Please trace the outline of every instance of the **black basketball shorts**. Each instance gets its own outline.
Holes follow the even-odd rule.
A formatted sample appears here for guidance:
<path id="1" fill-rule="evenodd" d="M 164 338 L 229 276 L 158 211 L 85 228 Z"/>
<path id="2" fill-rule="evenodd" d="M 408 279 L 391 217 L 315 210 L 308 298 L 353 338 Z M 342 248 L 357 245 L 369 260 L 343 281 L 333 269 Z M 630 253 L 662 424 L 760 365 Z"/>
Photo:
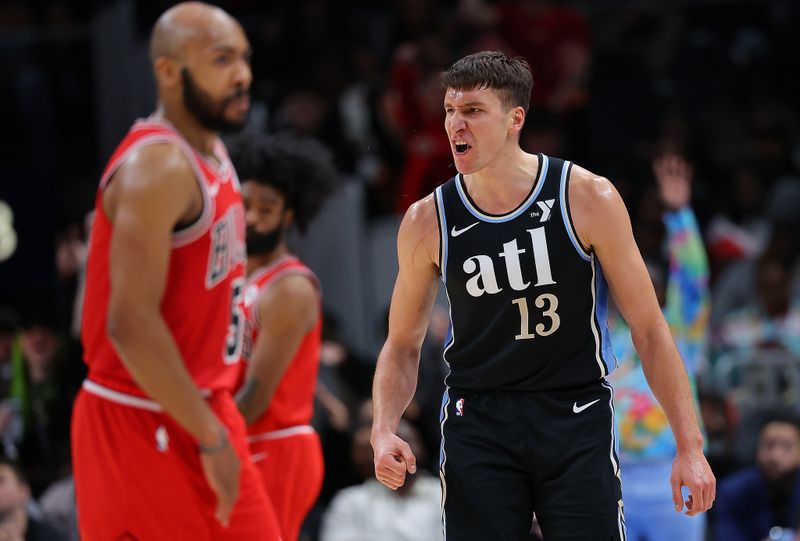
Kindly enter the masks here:
<path id="1" fill-rule="evenodd" d="M 546 541 L 625 541 L 625 532 L 621 487 L 613 421 L 612 389 L 607 382 L 600 380 L 583 388 L 545 392 L 467 391 L 447 389 L 442 402 L 442 442 L 440 450 L 440 470 L 443 494 L 443 522 L 447 541 L 525 541 L 529 540 L 534 512 Z"/>

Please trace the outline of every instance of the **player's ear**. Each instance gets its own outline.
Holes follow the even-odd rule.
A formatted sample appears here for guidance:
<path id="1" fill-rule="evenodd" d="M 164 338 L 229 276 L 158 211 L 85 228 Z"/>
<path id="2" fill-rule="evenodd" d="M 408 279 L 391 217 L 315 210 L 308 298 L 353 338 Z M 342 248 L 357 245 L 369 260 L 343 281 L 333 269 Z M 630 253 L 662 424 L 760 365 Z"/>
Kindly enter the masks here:
<path id="1" fill-rule="evenodd" d="M 526 113 L 523 107 L 519 106 L 513 108 L 511 112 L 511 121 L 510 130 L 516 133 L 519 133 L 524 125 Z"/>
<path id="2" fill-rule="evenodd" d="M 169 88 L 173 88 L 181 84 L 181 68 L 175 60 L 167 56 L 162 56 L 157 58 L 156 58 L 153 64 L 155 77 L 159 85 Z"/>
<path id="3" fill-rule="evenodd" d="M 284 229 L 287 229 L 294 223 L 295 215 L 294 209 L 288 208 L 284 210 L 283 223 Z"/>

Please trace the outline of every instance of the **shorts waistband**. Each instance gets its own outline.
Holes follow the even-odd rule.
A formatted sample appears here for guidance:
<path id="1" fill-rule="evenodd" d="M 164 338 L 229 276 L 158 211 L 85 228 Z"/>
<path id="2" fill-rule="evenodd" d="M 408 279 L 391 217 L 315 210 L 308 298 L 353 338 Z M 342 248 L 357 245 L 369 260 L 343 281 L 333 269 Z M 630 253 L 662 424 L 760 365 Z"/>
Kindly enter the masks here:
<path id="1" fill-rule="evenodd" d="M 128 394 L 106 387 L 88 379 L 85 379 L 82 384 L 82 388 L 89 393 L 112 402 L 122 405 L 155 412 L 162 412 L 163 408 L 156 402 L 152 400 Z M 205 389 L 201 389 L 201 394 L 207 399 L 212 394 L 211 390 Z"/>
<path id="2" fill-rule="evenodd" d="M 261 441 L 279 439 L 304 434 L 312 434 L 316 432 L 313 427 L 309 425 L 297 425 L 291 427 L 248 436 L 246 441 L 249 443 L 253 443 Z"/>

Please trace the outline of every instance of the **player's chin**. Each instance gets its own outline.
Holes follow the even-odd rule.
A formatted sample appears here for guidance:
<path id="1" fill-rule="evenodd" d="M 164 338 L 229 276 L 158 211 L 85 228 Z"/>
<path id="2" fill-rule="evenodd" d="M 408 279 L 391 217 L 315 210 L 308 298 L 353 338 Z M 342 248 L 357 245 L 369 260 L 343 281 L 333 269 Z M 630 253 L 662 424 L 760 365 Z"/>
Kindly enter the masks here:
<path id="1" fill-rule="evenodd" d="M 247 120 L 248 116 L 248 110 L 238 111 L 228 110 L 224 116 L 226 123 L 230 125 L 232 128 L 239 129 L 243 128 Z"/>
<path id="2" fill-rule="evenodd" d="M 463 175 L 468 175 L 476 172 L 480 169 L 479 162 L 480 160 L 475 148 L 469 147 L 465 152 L 459 152 L 453 147 L 451 152 L 454 164 L 459 173 Z"/>
<path id="3" fill-rule="evenodd" d="M 477 171 L 477 168 L 471 163 L 459 158 L 457 155 L 454 155 L 454 164 L 456 169 L 460 174 L 465 175 L 469 175 Z"/>
<path id="4" fill-rule="evenodd" d="M 228 104 L 223 111 L 223 116 L 228 124 L 234 126 L 243 127 L 248 117 L 250 108 L 248 99 L 237 99 Z"/>

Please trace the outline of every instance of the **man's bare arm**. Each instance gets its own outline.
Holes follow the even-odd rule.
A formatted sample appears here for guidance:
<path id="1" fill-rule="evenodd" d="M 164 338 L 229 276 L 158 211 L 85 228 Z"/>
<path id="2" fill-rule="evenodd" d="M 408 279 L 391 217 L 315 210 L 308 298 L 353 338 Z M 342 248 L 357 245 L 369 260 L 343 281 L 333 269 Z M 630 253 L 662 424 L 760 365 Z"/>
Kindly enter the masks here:
<path id="1" fill-rule="evenodd" d="M 111 286 L 108 319 L 109 336 L 138 385 L 204 445 L 218 442 L 223 428 L 203 399 L 186 369 L 177 346 L 161 314 L 160 306 L 166 282 L 173 228 L 192 211 L 200 192 L 192 171 L 182 151 L 176 145 L 155 145 L 144 148 L 129 158 L 114 175 L 104 194 L 104 202 L 113 226 L 110 254 L 110 276 Z"/>
<path id="2" fill-rule="evenodd" d="M 259 418 L 267 408 L 281 379 L 295 356 L 305 335 L 311 330 L 318 320 L 320 312 L 319 296 L 315 287 L 308 278 L 300 275 L 290 275 L 280 279 L 269 287 L 260 298 L 258 306 L 259 322 L 259 333 L 247 369 L 244 385 L 236 396 L 237 406 L 249 425 Z"/>
<path id="3" fill-rule="evenodd" d="M 415 458 L 407 444 L 395 435 L 402 414 L 411 401 L 416 390 L 420 351 L 437 291 L 437 258 L 439 243 L 439 234 L 433 196 L 428 196 L 411 207 L 404 218 L 398 234 L 398 251 L 399 269 L 390 309 L 388 337 L 378 359 L 373 387 L 374 418 L 371 441 L 375 452 L 376 477 L 394 490 L 403 484 L 406 471 L 414 473 L 416 469 Z"/>
<path id="4" fill-rule="evenodd" d="M 594 251 L 599 260 L 615 301 L 630 327 L 634 345 L 642 360 L 642 365 L 647 381 L 667 416 L 678 446 L 677 470 L 673 470 L 673 491 L 676 507 L 683 505 L 679 490 L 681 482 L 690 487 L 694 500 L 688 512 L 692 515 L 710 508 L 715 494 L 715 481 L 702 452 L 703 440 L 687 375 L 671 333 L 662 313 L 646 268 L 634 239 L 627 211 L 621 197 L 609 181 L 576 167 L 570 185 L 570 203 L 576 228 L 583 243 Z"/>
<path id="5" fill-rule="evenodd" d="M 223 525 L 227 524 L 238 494 L 239 461 L 227 440 L 225 428 L 206 402 L 191 378 L 175 342 L 161 314 L 160 307 L 166 283 L 173 230 L 177 224 L 194 219 L 202 207 L 202 194 L 187 159 L 177 145 L 153 145 L 140 150 L 122 165 L 105 189 L 104 206 L 113 226 L 110 253 L 110 295 L 107 326 L 110 339 L 134 379 L 146 393 L 197 440 L 202 448 L 213 450 L 213 454 L 201 453 L 201 461 L 206 479 L 218 498 L 216 516 Z"/>

